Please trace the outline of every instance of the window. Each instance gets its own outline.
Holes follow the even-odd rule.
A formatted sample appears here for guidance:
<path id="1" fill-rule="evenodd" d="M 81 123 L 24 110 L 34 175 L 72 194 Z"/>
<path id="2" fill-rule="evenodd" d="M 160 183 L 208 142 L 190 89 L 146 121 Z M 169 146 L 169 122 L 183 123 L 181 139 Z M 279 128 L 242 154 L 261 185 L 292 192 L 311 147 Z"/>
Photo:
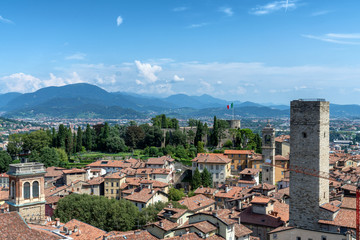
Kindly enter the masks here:
<path id="1" fill-rule="evenodd" d="M 13 180 L 11 183 L 11 193 L 10 193 L 12 198 L 15 198 L 15 183 Z"/>
<path id="2" fill-rule="evenodd" d="M 219 178 L 219 174 L 217 172 L 216 174 L 216 178 Z"/>
<path id="3" fill-rule="evenodd" d="M 36 181 L 34 183 L 33 181 L 32 190 L 33 194 L 33 198 L 38 198 L 39 196 L 39 183 L 40 182 Z"/>
<path id="4" fill-rule="evenodd" d="M 321 236 L 321 240 L 327 240 L 327 237 L 325 236 Z"/>
<path id="5" fill-rule="evenodd" d="M 303 138 L 307 138 L 307 135 L 304 131 L 302 134 Z"/>
<path id="6" fill-rule="evenodd" d="M 200 168 L 202 171 L 203 168 L 203 164 L 200 164 Z"/>
<path id="7" fill-rule="evenodd" d="M 113 189 L 111 189 L 111 194 L 113 194 Z"/>
<path id="8" fill-rule="evenodd" d="M 114 185 L 113 181 L 112 183 L 111 181 L 111 187 L 115 186 Z"/>
<path id="9" fill-rule="evenodd" d="M 210 170 L 213 170 L 213 165 L 210 165 Z"/>
<path id="10" fill-rule="evenodd" d="M 117 182 L 117 187 L 119 187 L 119 182 Z"/>
<path id="11" fill-rule="evenodd" d="M 117 195 L 119 192 L 118 188 L 116 191 Z"/>
<path id="12" fill-rule="evenodd" d="M 296 240 L 301 240 L 301 237 L 297 237 Z"/>
<path id="13" fill-rule="evenodd" d="M 24 193 L 24 199 L 30 199 L 30 184 L 31 183 L 28 182 L 24 183 L 23 189 Z"/>
<path id="14" fill-rule="evenodd" d="M 216 165 L 216 170 L 219 170 L 219 165 Z"/>

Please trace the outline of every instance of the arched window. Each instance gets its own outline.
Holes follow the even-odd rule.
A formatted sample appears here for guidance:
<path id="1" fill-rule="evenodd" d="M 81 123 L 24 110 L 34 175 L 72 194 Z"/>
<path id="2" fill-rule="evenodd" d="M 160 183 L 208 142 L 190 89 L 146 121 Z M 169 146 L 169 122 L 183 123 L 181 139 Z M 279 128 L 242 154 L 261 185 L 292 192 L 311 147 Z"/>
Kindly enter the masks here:
<path id="1" fill-rule="evenodd" d="M 33 194 L 33 198 L 38 198 L 39 196 L 39 183 L 40 182 L 36 181 L 34 183 L 33 181 L 32 190 Z"/>
<path id="2" fill-rule="evenodd" d="M 15 193 L 15 183 L 13 180 L 11 183 L 11 193 L 10 194 L 11 198 L 15 198 L 16 194 Z"/>
<path id="3" fill-rule="evenodd" d="M 30 184 L 31 183 L 28 182 L 24 183 L 23 187 L 24 195 L 24 199 L 30 199 Z"/>

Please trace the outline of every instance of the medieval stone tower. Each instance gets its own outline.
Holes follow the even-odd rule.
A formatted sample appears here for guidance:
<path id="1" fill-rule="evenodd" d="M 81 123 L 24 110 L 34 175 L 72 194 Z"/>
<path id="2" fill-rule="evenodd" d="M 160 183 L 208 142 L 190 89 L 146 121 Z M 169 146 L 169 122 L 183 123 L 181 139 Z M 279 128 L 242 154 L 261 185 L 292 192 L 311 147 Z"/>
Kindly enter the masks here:
<path id="1" fill-rule="evenodd" d="M 17 211 L 24 219 L 28 223 L 36 223 L 38 224 L 45 220 L 45 205 L 44 182 L 44 175 L 46 172 L 42 163 L 33 162 L 29 163 L 10 164 L 10 168 L 8 172 L 9 178 L 10 193 L 9 197 L 9 201 L 6 202 L 9 204 L 10 211 Z"/>
<path id="2" fill-rule="evenodd" d="M 290 129 L 291 139 L 290 146 L 291 150 L 290 155 L 290 168 L 299 170 L 304 172 L 290 171 L 290 225 L 301 228 L 310 229 L 318 229 L 318 223 L 321 213 L 320 205 L 329 202 L 329 180 L 312 175 L 319 175 L 328 174 L 329 170 L 329 102 L 320 99 L 318 100 L 295 100 L 291 102 L 290 119 Z"/>
<path id="3" fill-rule="evenodd" d="M 262 130 L 262 149 L 263 161 L 264 161 L 262 169 L 262 182 L 264 183 L 268 183 L 274 185 L 275 183 L 275 168 L 274 170 L 275 162 L 275 131 L 273 127 L 272 128 L 270 124 L 266 124 L 268 125 Z M 271 163 L 271 165 L 265 164 L 267 163 Z"/>

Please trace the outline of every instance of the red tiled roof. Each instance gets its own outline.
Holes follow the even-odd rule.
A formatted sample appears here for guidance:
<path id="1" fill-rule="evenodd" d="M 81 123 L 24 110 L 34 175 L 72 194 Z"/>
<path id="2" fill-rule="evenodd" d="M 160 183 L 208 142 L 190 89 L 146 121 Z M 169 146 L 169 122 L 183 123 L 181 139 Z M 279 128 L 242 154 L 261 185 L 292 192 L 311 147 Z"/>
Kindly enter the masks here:
<path id="1" fill-rule="evenodd" d="M 106 232 L 100 229 L 88 224 L 75 219 L 72 219 L 64 225 L 62 226 L 60 230 L 64 232 L 64 227 L 66 227 L 73 232 L 73 233 L 69 236 L 75 240 L 82 240 L 95 239 L 103 236 Z M 75 226 L 77 226 L 78 230 L 77 232 L 74 232 Z"/>
<path id="2" fill-rule="evenodd" d="M 188 211 L 187 209 L 171 208 L 164 208 L 164 209 L 160 211 L 157 215 L 160 217 L 164 217 L 164 218 L 168 216 L 173 219 L 177 219 L 181 217 L 183 215 Z M 168 215 L 171 214 L 170 216 Z"/>
<path id="3" fill-rule="evenodd" d="M 199 155 L 195 158 L 192 161 L 192 162 L 203 163 L 223 164 L 226 164 L 231 162 L 232 160 L 226 156 L 224 155 L 220 155 L 202 154 L 204 155 Z"/>
<path id="4" fill-rule="evenodd" d="M 35 240 L 33 239 L 42 240 L 52 240 L 63 239 L 56 235 L 49 232 L 40 231 L 35 229 L 31 229 L 24 221 L 21 217 L 18 212 L 10 212 L 8 213 L 4 213 L 0 214 L 0 239 L 8 239 Z"/>
<path id="5" fill-rule="evenodd" d="M 65 174 L 80 173 L 86 173 L 86 170 L 82 169 L 73 168 L 68 170 L 63 170 L 64 175 Z"/>
<path id="6" fill-rule="evenodd" d="M 344 197 L 342 201 L 342 203 L 340 207 L 341 208 L 347 209 L 356 210 L 356 198 L 348 197 Z"/>
<path id="7" fill-rule="evenodd" d="M 6 173 L 1 173 L 0 176 L 0 178 L 7 178 L 10 176 Z"/>
<path id="8" fill-rule="evenodd" d="M 260 171 L 260 169 L 248 168 L 246 168 L 240 172 L 240 174 L 247 175 L 255 175 L 259 173 Z"/>
<path id="9" fill-rule="evenodd" d="M 127 163 L 121 160 L 98 160 L 98 161 L 91 163 L 85 166 L 90 167 L 99 167 L 116 168 L 126 168 L 131 167 L 132 164 L 131 163 Z"/>
<path id="10" fill-rule="evenodd" d="M 115 172 L 111 174 L 104 177 L 106 179 L 121 179 L 125 177 L 125 175 L 121 172 Z"/>
<path id="11" fill-rule="evenodd" d="M 0 188 L 0 201 L 8 200 L 9 198 L 9 188 L 1 187 Z"/>
<path id="12" fill-rule="evenodd" d="M 197 188 L 194 192 L 194 194 L 208 194 L 212 195 L 218 190 L 214 188 L 204 187 L 201 187 Z"/>
<path id="13" fill-rule="evenodd" d="M 153 158 L 149 158 L 146 163 L 146 164 L 151 165 L 163 165 L 167 162 L 165 161 L 172 162 L 175 160 L 173 159 L 169 156 L 161 156 L 163 157 Z"/>
<path id="14" fill-rule="evenodd" d="M 242 191 L 246 189 L 243 187 L 231 186 L 233 187 L 228 187 L 228 192 L 226 192 L 226 189 L 221 190 L 216 193 L 215 196 L 217 198 L 222 198 L 235 199 L 241 197 L 245 192 Z"/>
<path id="15" fill-rule="evenodd" d="M 48 196 L 50 197 L 46 197 L 46 204 L 53 204 L 58 203 L 58 201 L 63 197 L 57 196 Z"/>
<path id="16" fill-rule="evenodd" d="M 235 234 L 236 238 L 237 239 L 244 236 L 251 234 L 253 231 L 241 224 L 235 224 L 234 226 L 235 230 Z"/>
<path id="17" fill-rule="evenodd" d="M 104 182 L 104 178 L 102 177 L 98 177 L 94 178 L 85 182 L 89 185 L 98 185 Z"/>
<path id="18" fill-rule="evenodd" d="M 254 150 L 225 150 L 224 153 L 225 155 L 230 154 L 246 155 L 249 155 L 254 154 Z"/>
<path id="19" fill-rule="evenodd" d="M 128 196 L 125 196 L 124 198 L 130 201 L 132 201 L 146 203 L 157 193 L 160 189 L 157 188 L 153 189 L 144 188 L 138 192 L 134 192 L 134 193 Z"/>
<path id="20" fill-rule="evenodd" d="M 200 240 L 204 239 L 200 237 L 195 233 L 188 233 L 190 234 L 185 234 L 181 236 L 177 236 L 168 238 L 165 239 L 169 240 Z M 211 240 L 215 240 L 217 239 L 213 239 Z M 206 239 L 209 240 L 209 238 Z"/>
<path id="21" fill-rule="evenodd" d="M 200 221 L 202 222 L 197 222 L 192 224 L 188 224 L 181 227 L 181 229 L 185 228 L 194 227 L 198 229 L 200 231 L 205 234 L 215 231 L 218 228 L 215 225 L 207 221 Z"/>
<path id="22" fill-rule="evenodd" d="M 263 197 L 256 196 L 252 199 L 251 203 L 254 204 L 259 204 L 264 205 L 270 202 L 270 201 L 274 201 L 272 199 Z"/>
<path id="23" fill-rule="evenodd" d="M 269 227 L 275 228 L 281 226 L 285 224 L 286 223 L 279 218 L 281 217 L 275 217 L 270 215 L 260 214 L 255 213 L 252 211 L 252 207 L 249 207 L 240 213 L 241 221 L 243 223 L 248 224 L 252 224 Z"/>
<path id="24" fill-rule="evenodd" d="M 349 228 L 356 229 L 356 210 L 342 209 L 340 209 L 333 221 L 323 220 L 319 220 L 319 223 L 324 224 L 332 225 L 336 226 L 345 227 Z"/>
<path id="25" fill-rule="evenodd" d="M 170 221 L 166 219 L 162 219 L 162 220 L 148 224 L 147 226 L 156 226 L 161 229 L 165 231 L 169 231 L 177 227 L 178 227 L 179 224 L 175 222 Z"/>
<path id="26" fill-rule="evenodd" d="M 183 205 L 187 206 L 189 210 L 195 212 L 199 210 L 207 207 L 215 203 L 216 202 L 212 199 L 208 198 L 205 196 L 201 194 L 191 197 L 187 197 L 183 199 L 178 201 L 181 205 Z"/>
<path id="27" fill-rule="evenodd" d="M 340 208 L 331 204 L 332 203 L 326 203 L 320 206 L 320 207 L 329 211 L 334 212 L 338 211 Z"/>
<path id="28" fill-rule="evenodd" d="M 110 240 L 158 240 L 158 238 L 157 238 L 152 235 L 147 231 L 141 230 L 136 230 L 138 231 L 120 232 L 112 232 L 109 234 L 107 239 Z"/>

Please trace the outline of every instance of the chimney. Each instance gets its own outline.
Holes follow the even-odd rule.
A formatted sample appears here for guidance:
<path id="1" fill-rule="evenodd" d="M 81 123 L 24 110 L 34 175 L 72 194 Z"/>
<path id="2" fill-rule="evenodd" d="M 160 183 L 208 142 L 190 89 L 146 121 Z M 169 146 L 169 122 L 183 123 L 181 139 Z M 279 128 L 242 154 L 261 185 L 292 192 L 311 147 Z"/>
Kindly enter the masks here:
<path id="1" fill-rule="evenodd" d="M 238 222 L 239 226 L 241 223 L 241 217 L 239 215 Z"/>
<path id="2" fill-rule="evenodd" d="M 140 235 L 141 231 L 142 230 L 137 229 L 139 230 L 135 230 L 134 234 L 135 232 L 135 235 Z"/>
<path id="3" fill-rule="evenodd" d="M 55 218 L 56 224 L 55 226 L 58 227 L 60 226 L 60 218 Z"/>
<path id="4" fill-rule="evenodd" d="M 78 232 L 78 226 L 76 224 L 74 228 L 74 233 Z"/>
<path id="5" fill-rule="evenodd" d="M 69 230 L 68 233 L 68 235 L 71 235 L 72 234 L 72 230 Z"/>
<path id="6" fill-rule="evenodd" d="M 190 233 L 190 229 L 188 228 L 186 228 L 186 234 L 189 234 Z"/>
<path id="7" fill-rule="evenodd" d="M 104 235 L 103 238 L 103 240 L 107 240 L 108 238 L 108 237 Z"/>
<path id="8" fill-rule="evenodd" d="M 163 222 L 161 220 L 159 223 L 160 228 L 163 228 Z"/>
<path id="9" fill-rule="evenodd" d="M 230 190 L 228 185 L 225 185 L 225 192 L 228 193 L 229 191 Z"/>

